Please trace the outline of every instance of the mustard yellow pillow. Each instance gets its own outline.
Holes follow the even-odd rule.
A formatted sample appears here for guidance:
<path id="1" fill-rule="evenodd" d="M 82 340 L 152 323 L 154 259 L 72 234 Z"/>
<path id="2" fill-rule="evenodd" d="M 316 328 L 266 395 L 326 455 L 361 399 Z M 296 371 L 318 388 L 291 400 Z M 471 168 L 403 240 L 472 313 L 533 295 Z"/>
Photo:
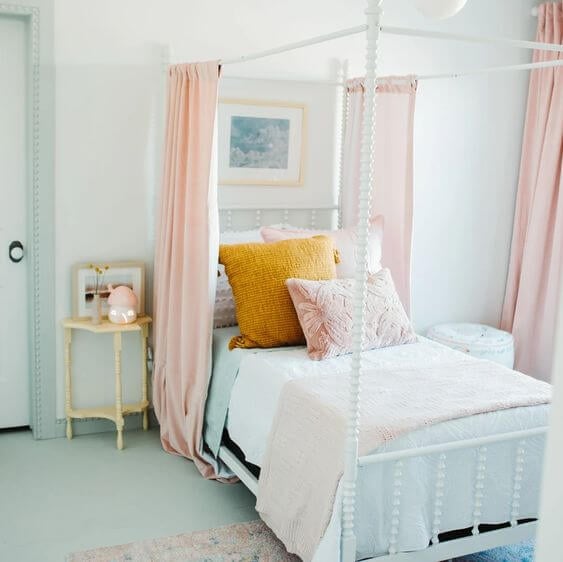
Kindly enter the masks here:
<path id="1" fill-rule="evenodd" d="M 327 280 L 336 278 L 336 264 L 337 258 L 332 239 L 326 236 L 317 236 L 306 239 L 291 239 L 268 244 L 252 243 L 220 246 L 219 261 L 224 267 L 232 288 L 236 307 L 236 313 L 241 335 L 233 338 L 230 343 L 230 349 L 236 348 L 275 347 L 304 344 L 305 339 L 285 281 L 290 278 L 313 280 Z"/>

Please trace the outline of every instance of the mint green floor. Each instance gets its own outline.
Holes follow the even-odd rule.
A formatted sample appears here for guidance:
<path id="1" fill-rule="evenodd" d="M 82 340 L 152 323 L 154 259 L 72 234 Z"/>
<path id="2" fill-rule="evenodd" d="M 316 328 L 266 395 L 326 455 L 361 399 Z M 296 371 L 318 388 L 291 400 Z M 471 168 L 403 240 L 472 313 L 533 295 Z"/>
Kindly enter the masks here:
<path id="1" fill-rule="evenodd" d="M 161 451 L 158 430 L 145 431 L 125 431 L 125 450 L 115 450 L 115 434 L 106 433 L 77 437 L 70 442 L 65 439 L 34 441 L 29 432 L 0 433 L 0 562 L 62 562 L 67 554 L 73 551 L 159 537 L 256 519 L 253 497 L 242 484 L 228 485 L 206 480 L 199 475 L 192 463 Z"/>

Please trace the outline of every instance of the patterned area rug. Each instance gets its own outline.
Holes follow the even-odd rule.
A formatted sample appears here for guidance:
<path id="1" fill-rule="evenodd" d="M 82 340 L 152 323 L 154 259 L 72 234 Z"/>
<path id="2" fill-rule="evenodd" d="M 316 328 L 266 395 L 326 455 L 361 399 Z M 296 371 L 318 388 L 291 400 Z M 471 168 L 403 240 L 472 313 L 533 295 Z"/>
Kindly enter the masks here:
<path id="1" fill-rule="evenodd" d="M 67 562 L 300 562 L 298 557 L 288 554 L 283 545 L 262 521 L 254 521 L 249 523 L 237 524 L 219 528 L 152 540 L 148 540 L 119 546 L 107 547 L 74 553 L 67 557 Z M 455 562 L 532 562 L 534 553 L 533 543 L 524 544 L 499 548 L 466 557 L 455 559 Z"/>
<path id="2" fill-rule="evenodd" d="M 454 562 L 533 562 L 534 558 L 534 542 L 526 542 L 520 544 L 501 547 L 475 554 L 465 557 L 454 559 Z"/>
<path id="3" fill-rule="evenodd" d="M 299 562 L 299 558 L 289 555 L 283 545 L 261 520 L 247 523 L 230 525 L 225 527 L 151 540 L 147 540 L 119 546 L 96 549 L 72 554 L 67 558 L 67 562 L 267 562 Z"/>

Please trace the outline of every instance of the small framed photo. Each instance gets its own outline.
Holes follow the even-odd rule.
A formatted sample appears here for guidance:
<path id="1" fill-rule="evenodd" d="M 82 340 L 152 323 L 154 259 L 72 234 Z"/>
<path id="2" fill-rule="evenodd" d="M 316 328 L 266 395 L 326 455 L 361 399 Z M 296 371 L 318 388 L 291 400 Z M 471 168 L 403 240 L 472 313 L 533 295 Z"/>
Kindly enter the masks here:
<path id="1" fill-rule="evenodd" d="M 76 319 L 91 317 L 91 307 L 96 289 L 100 295 L 100 298 L 103 316 L 107 316 L 109 307 L 107 301 L 110 292 L 107 285 L 119 286 L 124 285 L 129 287 L 136 294 L 138 301 L 137 315 L 142 316 L 145 312 L 145 264 L 141 262 L 98 262 L 94 263 L 75 264 L 72 269 L 72 316 Z M 105 272 L 97 278 L 94 266 L 100 267 Z"/>
<path id="2" fill-rule="evenodd" d="M 250 100 L 222 99 L 219 103 L 218 119 L 219 157 L 219 184 L 230 185 L 299 186 L 303 185 L 307 112 L 305 105 L 286 102 L 277 102 Z"/>

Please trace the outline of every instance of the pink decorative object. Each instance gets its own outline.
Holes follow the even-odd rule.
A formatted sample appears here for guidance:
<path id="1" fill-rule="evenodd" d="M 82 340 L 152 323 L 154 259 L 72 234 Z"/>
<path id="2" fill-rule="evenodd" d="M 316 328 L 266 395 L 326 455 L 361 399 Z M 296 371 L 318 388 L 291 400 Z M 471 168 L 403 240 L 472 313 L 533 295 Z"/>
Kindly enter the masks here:
<path id="1" fill-rule="evenodd" d="M 317 235 L 327 235 L 333 239 L 335 248 L 339 251 L 340 262 L 336 267 L 338 279 L 353 278 L 355 274 L 356 229 L 354 227 L 337 230 L 327 230 L 283 229 L 271 227 L 262 227 L 260 231 L 263 239 L 266 243 L 296 238 L 308 238 Z M 378 216 L 371 220 L 368 244 L 368 272 L 377 273 L 381 268 L 383 229 L 384 222 L 382 216 Z"/>
<path id="2" fill-rule="evenodd" d="M 138 299 L 134 292 L 127 286 L 119 286 L 114 288 L 110 283 L 108 287 L 110 294 L 108 298 L 109 311 L 108 312 L 108 319 L 112 322 L 118 324 L 128 324 L 136 321 L 137 313 Z"/>
<path id="3" fill-rule="evenodd" d="M 340 279 L 325 281 L 313 281 L 298 279 L 288 279 L 286 283 L 306 339 L 309 357 L 314 360 L 321 360 L 352 352 L 352 320 L 354 279 Z M 398 296 L 389 269 L 384 269 L 369 277 L 366 307 L 366 337 L 364 343 L 364 350 L 373 349 L 416 342 L 416 336 Z"/>

